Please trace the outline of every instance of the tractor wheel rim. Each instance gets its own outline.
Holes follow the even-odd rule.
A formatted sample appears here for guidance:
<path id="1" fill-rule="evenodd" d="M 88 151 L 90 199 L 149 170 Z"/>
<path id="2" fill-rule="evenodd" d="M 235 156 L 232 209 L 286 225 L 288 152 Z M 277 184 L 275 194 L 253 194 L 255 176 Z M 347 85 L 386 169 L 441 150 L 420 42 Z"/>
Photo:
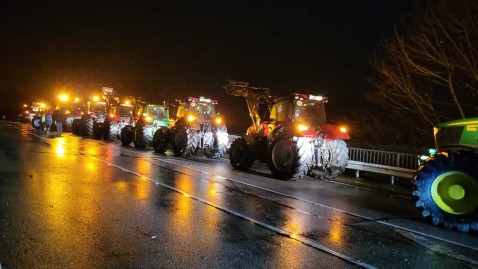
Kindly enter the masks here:
<path id="1" fill-rule="evenodd" d="M 293 149 L 290 144 L 286 141 L 283 140 L 276 143 L 275 144 L 272 151 L 272 159 L 273 163 L 277 170 L 281 171 L 282 172 L 286 172 L 290 170 L 292 168 L 293 164 Z"/>
<path id="2" fill-rule="evenodd" d="M 472 213 L 478 208 L 478 181 L 469 175 L 465 173 L 457 171 L 450 171 L 441 174 L 434 179 L 431 188 L 431 195 L 433 200 L 440 209 L 448 213 L 456 215 L 463 215 Z"/>

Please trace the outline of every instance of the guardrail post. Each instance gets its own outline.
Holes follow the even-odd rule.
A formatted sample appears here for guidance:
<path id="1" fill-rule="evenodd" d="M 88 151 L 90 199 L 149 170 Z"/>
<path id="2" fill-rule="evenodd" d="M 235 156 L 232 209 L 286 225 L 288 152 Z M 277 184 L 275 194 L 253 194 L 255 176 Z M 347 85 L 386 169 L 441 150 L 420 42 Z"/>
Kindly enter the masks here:
<path id="1" fill-rule="evenodd" d="M 359 178 L 360 176 L 360 171 L 358 170 L 356 170 L 355 174 L 355 178 Z"/>
<path id="2" fill-rule="evenodd" d="M 394 185 L 395 181 L 395 176 L 391 176 L 390 179 L 391 186 L 392 185 Z"/>

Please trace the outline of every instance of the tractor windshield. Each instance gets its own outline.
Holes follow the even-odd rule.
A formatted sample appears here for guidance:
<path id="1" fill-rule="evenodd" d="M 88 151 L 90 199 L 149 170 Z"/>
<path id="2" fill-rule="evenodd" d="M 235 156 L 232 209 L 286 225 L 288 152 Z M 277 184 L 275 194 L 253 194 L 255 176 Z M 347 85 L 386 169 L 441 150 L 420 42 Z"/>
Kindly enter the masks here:
<path id="1" fill-rule="evenodd" d="M 65 104 L 62 108 L 64 109 L 65 113 L 70 114 L 70 113 L 75 115 L 80 113 L 86 111 L 86 107 L 84 104 L 74 103 L 68 103 L 70 104 Z"/>
<path id="2" fill-rule="evenodd" d="M 91 107 L 90 111 L 97 113 L 98 112 L 104 112 L 106 107 L 106 103 L 104 102 L 93 102 L 92 104 L 91 102 Z"/>
<path id="3" fill-rule="evenodd" d="M 324 103 L 320 101 L 310 100 L 299 100 L 295 102 L 294 117 L 296 121 L 300 121 L 308 124 L 314 127 L 319 127 L 321 124 L 326 122 L 326 119 Z"/>
<path id="4" fill-rule="evenodd" d="M 117 107 L 116 111 L 116 115 L 117 115 L 121 117 L 130 117 L 132 114 L 132 108 L 131 106 L 121 105 Z"/>
<path id="5" fill-rule="evenodd" d="M 194 102 L 190 104 L 189 113 L 193 113 L 192 114 L 197 116 L 199 122 L 207 122 L 211 120 L 215 115 L 215 105 L 209 102 L 200 102 L 196 103 Z"/>
<path id="6" fill-rule="evenodd" d="M 150 117 L 152 117 L 153 120 L 163 120 L 169 117 L 164 106 L 160 105 L 149 105 L 148 108 L 147 112 Z"/>

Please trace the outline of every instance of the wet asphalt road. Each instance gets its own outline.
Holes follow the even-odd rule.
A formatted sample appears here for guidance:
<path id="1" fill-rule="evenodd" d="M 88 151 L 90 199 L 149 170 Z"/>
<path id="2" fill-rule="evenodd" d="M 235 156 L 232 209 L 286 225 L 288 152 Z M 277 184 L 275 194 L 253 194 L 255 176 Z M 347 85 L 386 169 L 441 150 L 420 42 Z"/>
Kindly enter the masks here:
<path id="1" fill-rule="evenodd" d="M 409 196 L 347 183 L 353 180 L 342 177 L 335 181 L 326 181 L 307 178 L 294 182 L 280 181 L 269 177 L 265 169 L 258 164 L 250 173 L 231 170 L 228 160 L 209 160 L 201 155 L 187 160 L 122 146 L 117 142 L 98 141 L 65 134 L 61 137 L 50 137 L 32 130 L 30 125 L 8 122 L 0 122 L 0 145 L 0 268 L 7 268 L 352 268 L 356 267 L 379 268 L 478 268 L 478 235 L 461 233 L 430 225 L 421 220 Z"/>

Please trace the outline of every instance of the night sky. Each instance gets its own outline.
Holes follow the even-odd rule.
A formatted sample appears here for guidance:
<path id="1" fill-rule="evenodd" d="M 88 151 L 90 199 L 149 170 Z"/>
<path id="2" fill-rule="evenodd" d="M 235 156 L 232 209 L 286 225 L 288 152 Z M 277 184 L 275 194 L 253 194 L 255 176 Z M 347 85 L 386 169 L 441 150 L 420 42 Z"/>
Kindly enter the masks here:
<path id="1" fill-rule="evenodd" d="M 343 118 L 349 112 L 366 104 L 364 92 L 372 87 L 366 81 L 373 73 L 368 62 L 380 39 L 390 34 L 394 24 L 410 9 L 411 0 L 388 0 L 340 1 L 158 1 L 151 5 L 117 1 L 106 4 L 92 4 L 82 1 L 65 1 L 61 2 L 41 1 L 32 2 L 4 1 L 0 3 L 1 38 L 0 51 L 0 108 L 7 113 L 24 102 L 52 98 L 61 90 L 87 94 L 104 86 L 114 87 L 121 94 L 146 96 L 152 101 L 172 100 L 189 95 L 211 97 L 219 100 L 222 112 L 230 122 L 242 122 L 233 129 L 249 119 L 244 100 L 238 97 L 227 96 L 222 87 L 226 79 L 248 81 L 254 85 L 268 87 L 277 95 L 299 92 L 325 95 L 329 97 L 329 118 Z"/>

